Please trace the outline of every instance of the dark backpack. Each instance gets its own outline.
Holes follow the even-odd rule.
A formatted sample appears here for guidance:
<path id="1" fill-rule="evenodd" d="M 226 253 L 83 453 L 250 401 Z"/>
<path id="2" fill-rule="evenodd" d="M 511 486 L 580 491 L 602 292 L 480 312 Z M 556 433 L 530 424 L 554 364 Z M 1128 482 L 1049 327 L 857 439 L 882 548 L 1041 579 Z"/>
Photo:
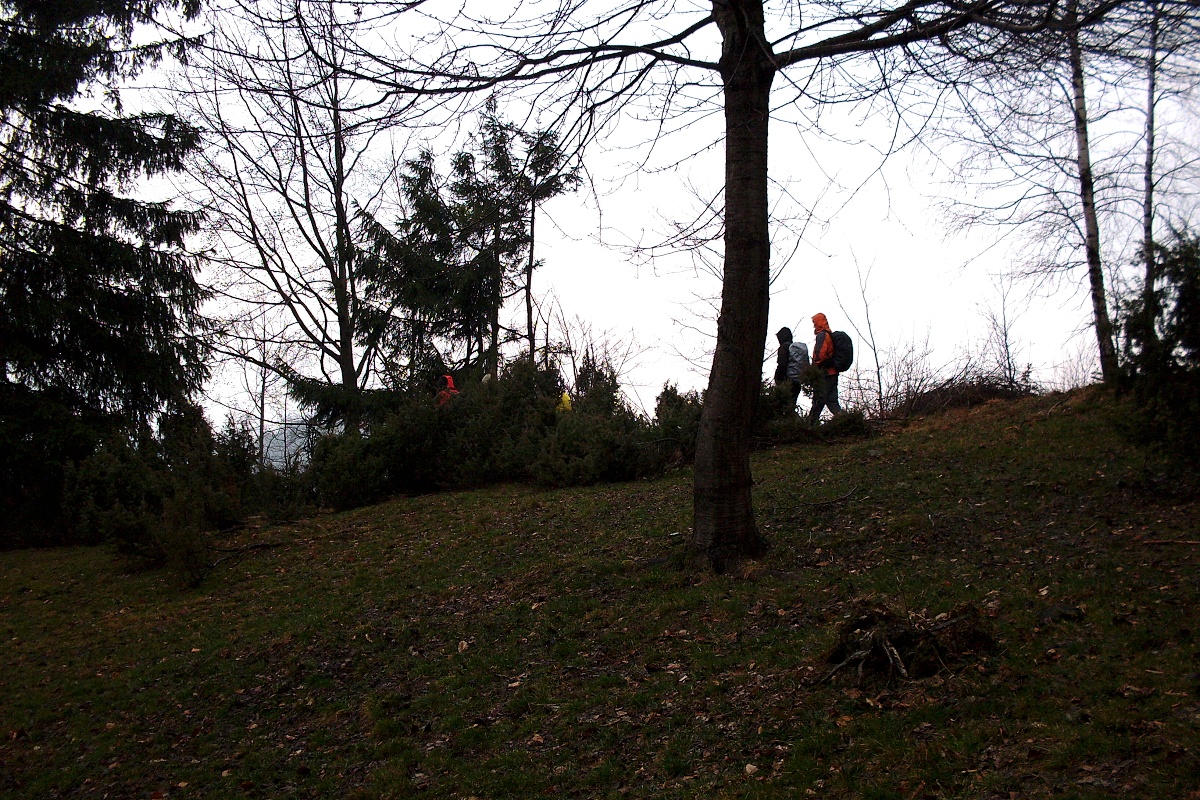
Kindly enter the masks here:
<path id="1" fill-rule="evenodd" d="M 842 331 L 835 331 L 831 333 L 834 349 L 832 360 L 832 365 L 839 373 L 847 371 L 853 363 L 853 346 L 852 341 L 848 334 Z"/>

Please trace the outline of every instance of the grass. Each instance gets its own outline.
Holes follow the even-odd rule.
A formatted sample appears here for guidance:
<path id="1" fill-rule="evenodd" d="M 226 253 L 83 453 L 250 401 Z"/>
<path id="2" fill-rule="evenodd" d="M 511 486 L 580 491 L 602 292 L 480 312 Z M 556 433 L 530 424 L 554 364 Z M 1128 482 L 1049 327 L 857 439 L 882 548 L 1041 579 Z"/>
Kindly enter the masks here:
<path id="1" fill-rule="evenodd" d="M 659 481 L 550 492 L 515 486 L 415 498 L 275 528 L 249 529 L 228 545 L 271 544 L 220 564 L 198 590 L 180 590 L 168 573 L 136 571 L 101 548 L 0 553 L 0 793 L 7 797 L 221 798 L 225 797 L 484 798 L 575 797 L 1200 798 L 1200 645 L 1194 639 L 1200 568 L 1195 496 L 1164 496 L 1146 479 L 1148 458 L 1113 433 L 1111 401 L 1096 392 L 993 404 L 891 428 L 870 439 L 780 448 L 755 455 L 756 505 L 761 527 L 775 545 L 768 557 L 737 577 L 688 574 L 662 558 L 682 551 L 690 522 L 690 475 L 680 472 Z M 969 601 L 984 609 L 1001 646 L 928 678 L 894 683 L 848 673 L 818 685 L 840 623 L 863 596 L 927 618 Z M 1083 620 L 1056 619 L 1054 608 L 1082 609 Z"/>

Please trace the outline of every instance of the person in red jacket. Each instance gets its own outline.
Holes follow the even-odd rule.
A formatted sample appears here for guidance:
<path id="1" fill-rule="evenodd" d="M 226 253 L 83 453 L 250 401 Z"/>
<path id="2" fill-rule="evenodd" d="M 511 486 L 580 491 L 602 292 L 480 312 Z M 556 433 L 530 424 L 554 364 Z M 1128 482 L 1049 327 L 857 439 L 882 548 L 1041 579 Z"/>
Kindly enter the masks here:
<path id="1" fill-rule="evenodd" d="M 822 393 L 814 392 L 813 404 L 808 417 L 809 425 L 818 424 L 821 412 L 826 407 L 835 415 L 842 411 L 838 399 L 838 371 L 834 365 L 834 345 L 832 332 L 826 317 L 823 313 L 817 313 L 812 318 L 814 326 L 815 340 L 812 363 L 826 373 Z"/>
<path id="2" fill-rule="evenodd" d="M 439 380 L 439 390 L 437 394 L 437 405 L 443 406 L 452 400 L 458 393 L 451 375 L 443 375 Z"/>

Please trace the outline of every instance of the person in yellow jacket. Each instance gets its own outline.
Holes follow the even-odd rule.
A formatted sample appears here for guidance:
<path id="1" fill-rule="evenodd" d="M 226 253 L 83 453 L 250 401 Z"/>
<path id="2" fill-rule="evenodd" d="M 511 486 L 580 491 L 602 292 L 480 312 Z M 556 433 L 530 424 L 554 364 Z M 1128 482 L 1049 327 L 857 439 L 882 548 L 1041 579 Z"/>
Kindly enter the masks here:
<path id="1" fill-rule="evenodd" d="M 842 411 L 838 399 L 838 371 L 834 364 L 834 345 L 832 331 L 824 313 L 817 313 L 812 318 L 814 326 L 815 340 L 812 361 L 825 375 L 822 392 L 814 392 L 813 404 L 808 416 L 809 425 L 817 425 L 823 408 L 827 408 L 835 415 Z"/>

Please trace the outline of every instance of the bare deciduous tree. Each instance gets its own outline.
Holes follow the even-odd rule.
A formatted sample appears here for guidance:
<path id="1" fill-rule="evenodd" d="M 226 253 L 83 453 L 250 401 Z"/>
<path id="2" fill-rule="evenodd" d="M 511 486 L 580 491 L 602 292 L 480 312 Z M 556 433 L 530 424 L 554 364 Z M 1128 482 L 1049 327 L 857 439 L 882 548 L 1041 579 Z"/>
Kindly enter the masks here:
<path id="1" fill-rule="evenodd" d="M 224 372 L 222 376 L 224 384 L 236 388 L 239 396 L 221 404 L 230 412 L 252 423 L 256 438 L 258 463 L 264 467 L 278 460 L 270 450 L 270 432 L 287 423 L 285 408 L 287 391 L 286 370 L 282 365 L 295 365 L 303 359 L 302 349 L 296 342 L 280 334 L 287 327 L 286 320 L 268 306 L 248 310 L 232 321 L 224 337 L 226 353 L 219 361 L 218 369 Z"/>
<path id="2" fill-rule="evenodd" d="M 209 12 L 215 28 L 193 62 L 180 96 L 193 121 L 205 131 L 206 145 L 194 167 L 195 191 L 209 217 L 211 238 L 210 260 L 219 267 L 213 279 L 232 324 L 239 315 L 259 316 L 270 308 L 287 321 L 276 336 L 304 352 L 302 360 L 259 359 L 258 366 L 283 374 L 295 389 L 308 385 L 333 387 L 341 393 L 335 414 L 346 426 L 355 426 L 355 398 L 372 380 L 382 333 L 364 302 L 364 287 L 357 270 L 355 209 L 374 207 L 387 180 L 387 163 L 374 159 L 374 149 L 387 133 L 386 116 L 379 110 L 385 100 L 374 86 L 352 78 L 347 44 L 356 35 L 354 18 L 335 2 L 307 2 L 230 0 Z M 227 324 L 227 351 L 246 355 L 254 349 L 255 339 L 244 340 L 245 325 Z"/>
<path id="3" fill-rule="evenodd" d="M 764 0 L 713 0 L 711 6 L 684 8 L 665 0 L 562 1 L 548 4 L 514 2 L 499 9 L 490 3 L 486 19 L 457 10 L 438 21 L 435 3 L 420 8 L 437 29 L 401 53 L 363 53 L 375 61 L 359 73 L 399 92 L 439 97 L 468 92 L 492 92 L 503 86 L 530 86 L 539 102 L 569 101 L 580 112 L 572 132 L 580 139 L 592 136 L 633 103 L 652 98 L 658 123 L 673 128 L 685 108 L 720 109 L 724 120 L 724 257 L 722 293 L 715 350 L 697 446 L 694 488 L 694 527 L 690 547 L 695 559 L 720 570 L 767 547 L 753 520 L 750 463 L 752 412 L 760 384 L 769 297 L 770 253 L 767 153 L 773 89 L 778 75 L 796 99 L 814 104 L 888 92 L 927 61 L 945 57 L 947 46 L 984 53 L 993 40 L 1065 24 L 1057 3 L 989 1 L 966 3 L 919 0 L 878 4 L 840 0 L 769 9 Z M 719 38 L 717 57 L 701 58 L 697 52 L 715 46 Z"/>
<path id="4" fill-rule="evenodd" d="M 1009 388 L 1023 388 L 1029 384 L 1028 371 L 1020 369 L 1018 352 L 1019 344 L 1014 331 L 1015 324 L 1022 314 L 1014 305 L 1012 298 L 1014 287 L 1012 276 L 999 275 L 993 278 L 993 285 L 997 293 L 996 303 L 983 307 L 982 312 L 987 327 L 982 354 L 984 362 L 983 369 Z"/>
<path id="5" fill-rule="evenodd" d="M 1143 5 L 1133 7 L 1144 21 L 1142 38 L 1128 49 L 1137 71 L 1139 67 L 1145 79 L 1143 153 L 1141 192 L 1141 252 L 1144 268 L 1142 280 L 1142 310 L 1148 324 L 1143 324 L 1142 338 L 1145 346 L 1158 348 L 1158 338 L 1153 321 L 1158 315 L 1159 304 L 1157 291 L 1159 250 L 1155 235 L 1160 187 L 1168 187 L 1184 173 L 1192 173 L 1197 162 L 1195 154 L 1180 155 L 1177 142 L 1165 154 L 1160 149 L 1159 109 L 1164 102 L 1192 93 L 1200 72 L 1200 23 L 1196 19 L 1193 4 L 1182 4 L 1168 0 L 1147 0 Z"/>
<path id="6" fill-rule="evenodd" d="M 952 217 L 961 224 L 998 226 L 1016 232 L 1024 243 L 1020 273 L 1038 280 L 1083 270 L 1092 308 L 1092 322 L 1103 380 L 1113 380 L 1118 368 L 1112 311 L 1114 274 L 1129 255 L 1119 243 L 1138 239 L 1128 223 L 1139 216 L 1143 241 L 1153 241 L 1154 187 L 1164 188 L 1181 178 L 1186 159 L 1155 165 L 1155 79 L 1159 36 L 1157 23 L 1172 7 L 1176 47 L 1185 42 L 1191 3 L 1168 0 L 1124 3 L 1106 27 L 1088 28 L 1081 19 L 1098 13 L 1097 4 L 1071 0 L 1065 7 L 1067 25 L 1004 53 L 1001 59 L 974 65 L 967 81 L 959 73 L 944 73 L 938 78 L 958 94 L 958 106 L 967 125 L 953 128 L 952 141 L 967 148 L 967 156 L 958 163 L 958 177 L 979 188 L 978 200 L 951 203 Z M 1144 145 L 1125 133 L 1123 122 L 1137 107 L 1128 97 L 1140 80 L 1143 64 L 1148 76 Z"/>
<path id="7" fill-rule="evenodd" d="M 855 323 L 851 314 L 847 311 L 835 289 L 835 298 L 843 315 L 854 330 L 860 342 L 870 350 L 874 364 L 875 385 L 870 391 L 860 384 L 854 390 L 857 395 L 853 404 L 866 407 L 873 407 L 874 413 L 880 418 L 886 417 L 887 409 L 885 398 L 888 392 L 885 388 L 883 367 L 880 357 L 880 351 L 871 318 L 871 300 L 867 293 L 870 276 L 873 266 L 867 269 L 865 276 L 856 258 L 855 263 L 856 275 L 865 323 L 865 332 Z M 855 378 L 862 373 L 860 356 L 859 366 L 856 370 Z"/>

